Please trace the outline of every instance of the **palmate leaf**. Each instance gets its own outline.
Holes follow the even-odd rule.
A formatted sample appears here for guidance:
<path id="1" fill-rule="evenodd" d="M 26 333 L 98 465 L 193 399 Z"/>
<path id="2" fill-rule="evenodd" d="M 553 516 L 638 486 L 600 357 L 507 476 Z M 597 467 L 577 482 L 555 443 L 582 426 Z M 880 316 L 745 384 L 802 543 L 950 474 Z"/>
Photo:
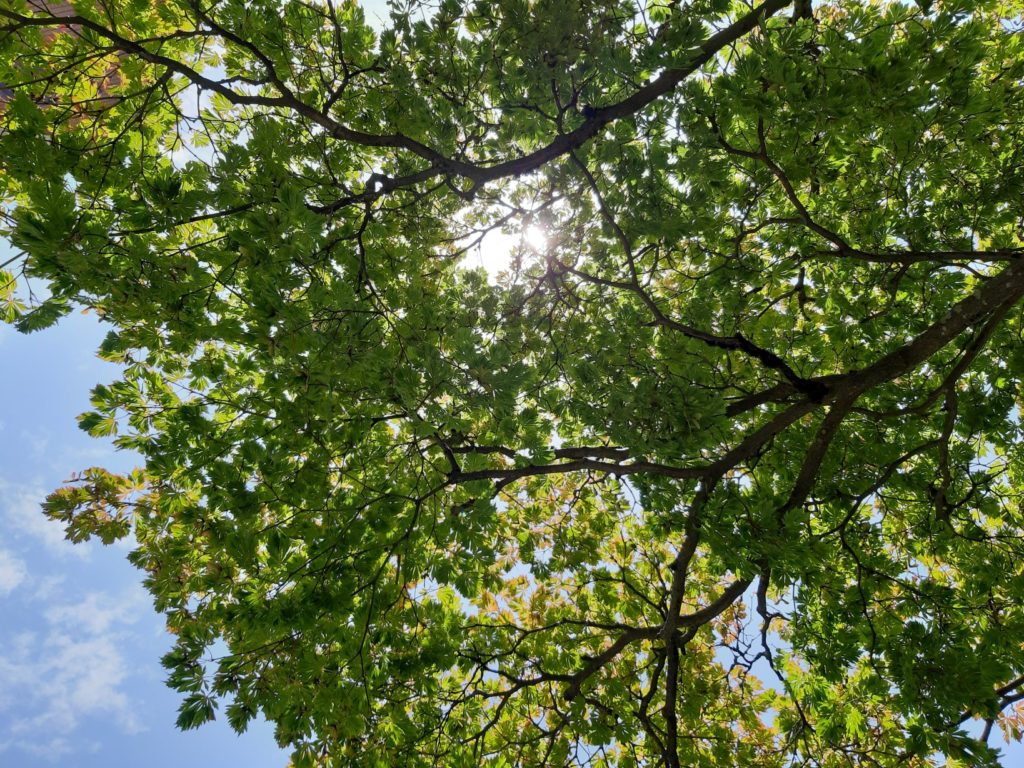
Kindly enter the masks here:
<path id="1" fill-rule="evenodd" d="M 196 728 L 214 719 L 215 713 L 215 702 L 211 697 L 201 694 L 193 694 L 186 698 L 179 708 L 179 713 L 176 724 L 181 730 L 188 730 Z"/>
<path id="2" fill-rule="evenodd" d="M 62 317 L 70 312 L 71 308 L 66 301 L 58 299 L 47 299 L 37 306 L 26 311 L 21 311 L 16 317 L 14 324 L 15 328 L 24 333 L 29 333 L 41 330 L 52 326 Z"/>
<path id="3" fill-rule="evenodd" d="M 14 275 L 8 271 L 0 269 L 0 321 L 7 323 L 14 323 L 21 315 L 25 308 L 24 304 L 17 295 L 17 281 Z"/>
<path id="4" fill-rule="evenodd" d="M 1013 706 L 1024 692 L 1022 376 L 1024 65 L 1019 2 L 647 3 L 600 0 L 403 4 L 375 29 L 357 4 L 307 2 L 85 2 L 71 27 L 55 5 L 17 3 L 0 6 L 0 79 L 12 93 L 0 107 L 2 221 L 22 255 L 9 267 L 53 296 L 26 310 L 2 287 L 6 317 L 26 331 L 49 326 L 74 306 L 96 311 L 112 329 L 98 353 L 123 367 L 117 381 L 97 386 L 80 427 L 138 452 L 145 467 L 127 476 L 92 468 L 50 496 L 44 508 L 74 540 L 135 538 L 131 555 L 174 637 L 167 682 L 184 696 L 179 727 L 198 727 L 222 704 L 235 731 L 262 715 L 303 766 L 988 766 L 996 755 L 966 723 L 979 718 L 1021 736 Z"/>

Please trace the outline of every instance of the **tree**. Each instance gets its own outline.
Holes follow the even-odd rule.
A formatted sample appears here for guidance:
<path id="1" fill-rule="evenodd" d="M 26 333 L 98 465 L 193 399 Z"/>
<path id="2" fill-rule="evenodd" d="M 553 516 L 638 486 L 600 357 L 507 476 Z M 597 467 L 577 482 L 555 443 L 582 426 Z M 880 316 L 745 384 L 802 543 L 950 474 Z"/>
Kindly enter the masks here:
<path id="1" fill-rule="evenodd" d="M 0 3 L 0 81 L 7 84 L 0 139 L 5 233 L 20 251 L 4 287 L 7 318 L 26 332 L 50 325 L 75 306 L 94 310 L 111 328 L 100 354 L 124 365 L 118 381 L 96 387 L 80 426 L 143 455 L 145 467 L 126 477 L 92 467 L 45 504 L 72 539 L 136 537 L 132 555 L 177 641 L 164 661 L 184 697 L 179 726 L 195 727 L 222 707 L 237 730 L 262 711 L 301 765 L 995 766 L 992 726 L 1019 740 L 1024 692 L 1024 514 L 1021 509 L 1024 252 L 1024 4 L 1016 0 L 827 3 L 586 0 L 396 2 L 385 30 L 372 28 L 358 5 L 340 0 L 81 0 L 59 14 L 36 0 Z M 496 282 L 465 258 L 489 231 L 534 228 L 546 242 L 522 246 Z M 13 284 L 21 274 L 49 292 L 25 306 Z"/>

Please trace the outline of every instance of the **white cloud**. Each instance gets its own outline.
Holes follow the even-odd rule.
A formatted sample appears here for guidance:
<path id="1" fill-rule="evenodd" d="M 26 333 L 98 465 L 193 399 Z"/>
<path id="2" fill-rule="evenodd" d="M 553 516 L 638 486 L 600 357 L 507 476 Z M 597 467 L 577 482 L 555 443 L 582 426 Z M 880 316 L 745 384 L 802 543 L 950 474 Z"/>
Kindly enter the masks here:
<path id="1" fill-rule="evenodd" d="M 89 554 L 88 544 L 73 544 L 65 539 L 63 525 L 46 517 L 40 507 L 49 492 L 40 486 L 10 483 L 0 478 L 0 517 L 5 524 L 4 527 L 16 535 L 29 538 L 41 544 L 52 554 L 63 555 L 73 555 L 80 558 L 87 558 Z"/>
<path id="2" fill-rule="evenodd" d="M 24 562 L 8 551 L 0 549 L 0 597 L 8 595 L 16 589 L 26 578 L 27 572 Z"/>
<path id="3" fill-rule="evenodd" d="M 66 576 L 63 574 L 51 574 L 44 577 L 33 580 L 34 586 L 31 599 L 37 603 L 51 600 L 66 581 Z"/>
<path id="4" fill-rule="evenodd" d="M 52 626 L 72 631 L 84 630 L 95 635 L 106 633 L 118 625 L 129 625 L 135 623 L 146 610 L 146 594 L 141 586 L 137 585 L 117 598 L 108 593 L 94 592 L 87 594 L 85 598 L 70 604 L 53 606 L 45 612 L 46 619 Z"/>
<path id="5" fill-rule="evenodd" d="M 48 628 L 41 633 L 25 632 L 0 637 L 0 754 L 6 751 L 20 751 L 60 762 L 70 751 L 79 751 L 85 741 L 83 727 L 90 719 L 97 718 L 115 725 L 122 733 L 135 733 L 144 730 L 125 687 L 132 670 L 122 649 L 131 647 L 136 643 L 130 628 L 146 611 L 144 592 L 137 586 L 122 594 L 94 592 L 73 603 L 54 606 L 43 613 Z"/>

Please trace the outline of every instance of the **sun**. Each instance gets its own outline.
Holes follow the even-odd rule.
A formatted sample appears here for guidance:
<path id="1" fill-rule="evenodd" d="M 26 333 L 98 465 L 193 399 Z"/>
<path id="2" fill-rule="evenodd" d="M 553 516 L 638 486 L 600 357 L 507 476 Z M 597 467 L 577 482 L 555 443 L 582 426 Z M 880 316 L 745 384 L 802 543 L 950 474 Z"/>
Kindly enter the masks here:
<path id="1" fill-rule="evenodd" d="M 467 255 L 462 262 L 464 266 L 471 268 L 481 267 L 486 271 L 491 282 L 495 282 L 500 274 L 509 270 L 517 256 L 523 260 L 545 251 L 549 244 L 549 237 L 545 229 L 541 226 L 532 223 L 527 224 L 516 230 L 490 230 Z"/>
<path id="2" fill-rule="evenodd" d="M 548 247 L 548 236 L 544 228 L 535 224 L 530 224 L 523 229 L 521 236 L 522 241 L 535 252 L 542 252 Z"/>

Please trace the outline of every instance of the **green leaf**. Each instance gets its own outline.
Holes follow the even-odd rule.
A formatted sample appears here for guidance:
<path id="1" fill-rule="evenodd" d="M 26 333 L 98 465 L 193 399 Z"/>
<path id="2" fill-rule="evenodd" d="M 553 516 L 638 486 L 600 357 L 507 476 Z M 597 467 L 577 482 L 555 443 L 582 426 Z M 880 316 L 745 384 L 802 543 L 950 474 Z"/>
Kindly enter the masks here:
<path id="1" fill-rule="evenodd" d="M 179 708 L 179 713 L 176 722 L 177 727 L 182 730 L 190 730 L 214 719 L 215 713 L 215 702 L 211 697 L 198 693 L 192 695 L 185 699 Z"/>

